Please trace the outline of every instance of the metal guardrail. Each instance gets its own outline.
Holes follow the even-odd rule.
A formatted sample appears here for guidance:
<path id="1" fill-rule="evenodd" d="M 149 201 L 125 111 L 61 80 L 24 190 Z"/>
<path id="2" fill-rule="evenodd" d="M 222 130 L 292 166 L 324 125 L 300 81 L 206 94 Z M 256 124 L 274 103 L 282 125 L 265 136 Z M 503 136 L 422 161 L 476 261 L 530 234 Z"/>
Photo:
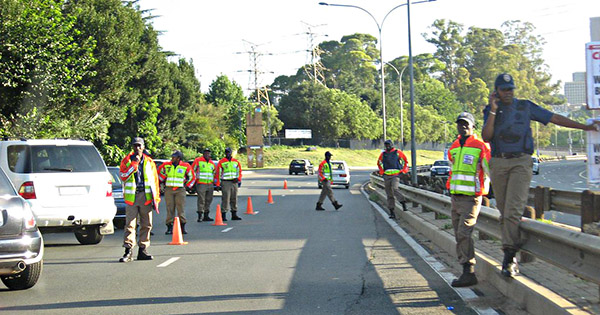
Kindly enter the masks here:
<path id="1" fill-rule="evenodd" d="M 526 218 L 522 218 L 520 227 L 524 240 L 522 249 L 541 259 L 559 267 L 596 284 L 600 284 L 600 237 L 580 232 L 576 229 L 551 225 Z M 401 184 L 400 188 L 406 198 L 422 206 L 422 207 L 451 217 L 451 206 L 450 197 L 421 189 Z M 501 234 L 499 223 L 499 213 L 497 209 L 482 206 L 475 229 L 499 239 Z M 371 173 L 371 184 L 379 188 L 383 188 L 383 178 Z"/>

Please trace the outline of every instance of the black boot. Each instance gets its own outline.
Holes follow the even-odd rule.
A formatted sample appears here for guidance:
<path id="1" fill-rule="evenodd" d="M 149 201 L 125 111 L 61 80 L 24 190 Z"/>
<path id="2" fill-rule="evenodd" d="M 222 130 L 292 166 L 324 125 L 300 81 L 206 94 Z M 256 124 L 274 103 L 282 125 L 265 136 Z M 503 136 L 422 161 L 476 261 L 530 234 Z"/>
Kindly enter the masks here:
<path id="1" fill-rule="evenodd" d="M 198 215 L 197 222 L 201 222 L 202 220 L 202 213 L 201 212 L 197 212 Z"/>
<path id="2" fill-rule="evenodd" d="M 461 276 L 457 279 L 453 280 L 451 284 L 452 287 L 462 287 L 471 286 L 477 284 L 478 282 L 474 272 L 474 265 L 473 265 L 469 263 L 465 263 L 464 265 L 463 263 L 463 272 Z"/>
<path id="3" fill-rule="evenodd" d="M 391 219 L 395 219 L 396 217 L 395 213 L 395 209 L 391 208 L 393 209 L 389 209 L 389 218 Z"/>
<path id="4" fill-rule="evenodd" d="M 502 275 L 506 277 L 513 277 L 519 273 L 517 261 L 515 257 L 516 255 L 516 250 L 512 249 L 505 249 L 504 252 L 504 258 L 502 263 L 502 267 L 501 274 Z"/>
<path id="5" fill-rule="evenodd" d="M 337 210 L 343 206 L 342 204 L 339 204 L 336 200 L 333 204 L 333 205 L 335 209 L 336 210 Z"/>
<path id="6" fill-rule="evenodd" d="M 222 219 L 223 222 L 227 221 L 226 214 L 228 212 L 223 212 L 221 213 Z"/>
<path id="7" fill-rule="evenodd" d="M 137 260 L 153 260 L 153 256 L 148 254 L 145 248 L 139 248 L 137 258 Z"/>
<path id="8" fill-rule="evenodd" d="M 406 202 L 407 201 L 402 201 L 401 203 L 403 210 L 403 211 L 407 211 Z"/>
<path id="9" fill-rule="evenodd" d="M 234 220 L 242 220 L 242 218 L 237 215 L 237 211 L 231 211 L 232 214 L 231 219 Z"/>
<path id="10" fill-rule="evenodd" d="M 322 203 L 317 202 L 316 207 L 315 211 L 316 210 L 318 211 L 322 211 L 326 210 L 322 207 Z"/>
<path id="11" fill-rule="evenodd" d="M 173 224 L 166 224 L 167 228 L 167 231 L 164 233 L 167 235 L 171 235 L 173 232 Z"/>
<path id="12" fill-rule="evenodd" d="M 119 262 L 131 262 L 133 259 L 132 255 L 132 251 L 131 248 L 125 248 L 125 254 L 119 260 Z"/>
<path id="13" fill-rule="evenodd" d="M 181 230 L 182 234 L 187 234 L 187 232 L 185 228 L 186 223 L 181 223 Z"/>
<path id="14" fill-rule="evenodd" d="M 208 221 L 210 222 L 214 221 L 213 219 L 209 217 L 209 213 L 207 212 L 205 212 L 202 220 L 204 221 Z"/>

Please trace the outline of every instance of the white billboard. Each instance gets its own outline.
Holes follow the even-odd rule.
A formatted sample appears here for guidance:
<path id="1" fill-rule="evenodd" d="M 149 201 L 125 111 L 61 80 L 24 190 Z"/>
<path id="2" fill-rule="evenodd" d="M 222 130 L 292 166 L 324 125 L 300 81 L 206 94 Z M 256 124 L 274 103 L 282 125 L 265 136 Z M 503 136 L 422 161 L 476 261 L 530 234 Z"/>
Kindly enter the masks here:
<path id="1" fill-rule="evenodd" d="M 595 110 L 600 109 L 600 42 L 591 42 L 586 44 L 586 73 L 587 99 L 588 109 L 592 109 Z"/>
<path id="2" fill-rule="evenodd" d="M 285 129 L 285 138 L 288 139 L 312 139 L 312 131 L 309 129 Z"/>
<path id="3" fill-rule="evenodd" d="M 600 132 L 592 131 L 587 131 L 587 158 L 588 184 L 600 184 Z M 589 124 L 593 123 L 595 119 L 588 119 L 587 122 Z"/>

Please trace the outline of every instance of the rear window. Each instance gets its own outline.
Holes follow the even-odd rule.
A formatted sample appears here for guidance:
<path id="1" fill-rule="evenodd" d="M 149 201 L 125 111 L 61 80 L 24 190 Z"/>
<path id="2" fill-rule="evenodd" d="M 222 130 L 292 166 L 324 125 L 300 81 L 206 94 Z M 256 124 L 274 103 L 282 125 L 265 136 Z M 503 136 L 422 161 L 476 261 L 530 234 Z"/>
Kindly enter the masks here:
<path id="1" fill-rule="evenodd" d="M 105 172 L 106 170 L 102 159 L 94 146 L 70 145 L 12 145 L 7 147 L 9 169 L 13 172 L 18 173 L 45 173 L 68 172 Z"/>
<path id="2" fill-rule="evenodd" d="M 113 189 L 121 189 L 122 187 L 122 182 L 120 178 L 119 173 L 120 172 L 118 168 L 109 167 L 108 169 L 112 177 L 112 185 Z"/>
<path id="3" fill-rule="evenodd" d="M 17 195 L 17 194 L 13 186 L 8 178 L 4 172 L 5 171 L 0 170 L 0 195 L 13 195 L 13 196 Z"/>
<path id="4" fill-rule="evenodd" d="M 448 161 L 442 160 L 444 161 L 439 160 L 441 161 L 435 161 L 433 165 L 434 166 L 450 166 L 450 162 Z"/>
<path id="5" fill-rule="evenodd" d="M 342 170 L 346 169 L 345 168 L 343 163 L 331 163 L 332 169 Z"/>
<path id="6" fill-rule="evenodd" d="M 305 161 L 303 160 L 294 160 L 293 159 L 292 164 L 301 165 L 305 165 Z"/>

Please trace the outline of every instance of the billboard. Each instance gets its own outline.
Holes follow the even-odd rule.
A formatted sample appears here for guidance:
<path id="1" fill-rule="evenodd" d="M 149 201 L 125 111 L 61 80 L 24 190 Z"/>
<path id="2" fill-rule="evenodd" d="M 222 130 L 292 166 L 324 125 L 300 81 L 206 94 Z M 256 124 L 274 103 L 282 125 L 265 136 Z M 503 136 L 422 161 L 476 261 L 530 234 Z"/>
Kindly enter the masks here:
<path id="1" fill-rule="evenodd" d="M 594 131 L 587 131 L 587 158 L 588 184 L 600 184 L 600 132 Z M 590 124 L 594 122 L 594 119 L 588 119 L 586 123 Z"/>
<path id="2" fill-rule="evenodd" d="M 596 110 L 600 109 L 600 42 L 591 42 L 586 44 L 586 73 L 587 99 L 588 109 L 592 110 Z"/>
<path id="3" fill-rule="evenodd" d="M 285 129 L 285 138 L 288 139 L 312 139 L 312 131 L 309 129 Z"/>

